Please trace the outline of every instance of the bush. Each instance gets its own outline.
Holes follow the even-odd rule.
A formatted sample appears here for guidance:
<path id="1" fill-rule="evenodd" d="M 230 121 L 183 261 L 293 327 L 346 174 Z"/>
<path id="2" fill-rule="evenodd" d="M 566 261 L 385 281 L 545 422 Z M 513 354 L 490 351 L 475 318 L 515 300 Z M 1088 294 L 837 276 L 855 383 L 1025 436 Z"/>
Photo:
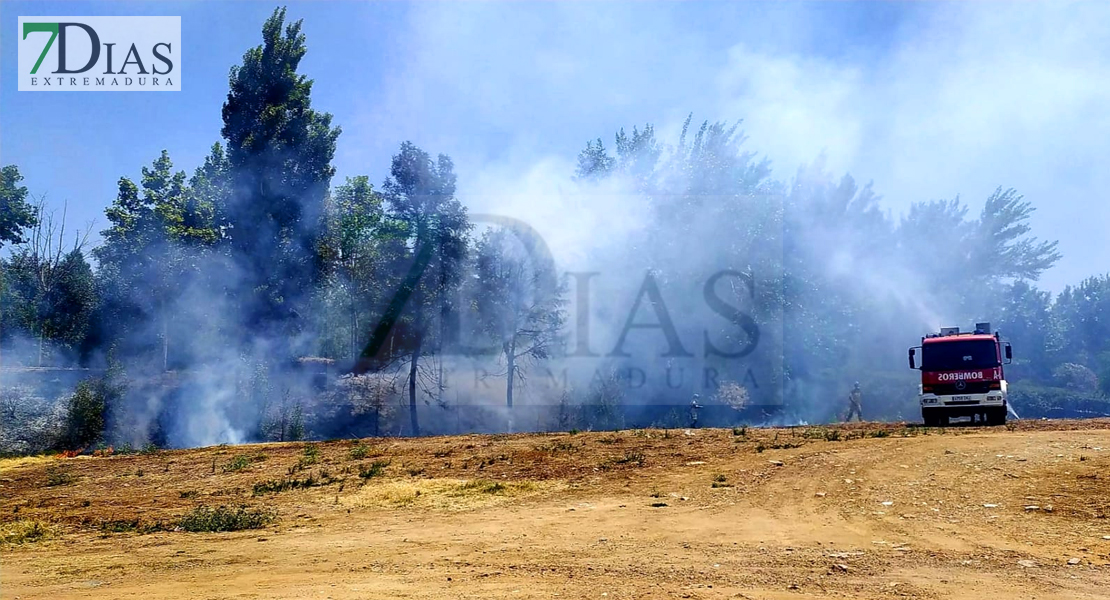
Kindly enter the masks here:
<path id="1" fill-rule="evenodd" d="M 1110 400 L 1091 393 L 1080 392 L 1076 390 L 1057 387 L 1042 386 L 1025 382 L 1010 384 L 1009 391 L 1009 402 L 1020 417 L 1025 419 L 1046 418 L 1081 418 L 1110 416 Z"/>
<path id="2" fill-rule="evenodd" d="M 242 455 L 238 455 L 231 459 L 224 465 L 223 470 L 225 473 L 230 472 L 238 472 L 247 469 L 251 463 L 250 459 L 246 456 Z"/>
<path id="3" fill-rule="evenodd" d="M 73 394 L 69 399 L 62 444 L 67 449 L 83 448 L 97 441 L 103 433 L 105 426 L 105 415 L 109 398 L 112 394 L 110 388 L 103 379 L 85 380 L 78 384 Z"/>
<path id="4" fill-rule="evenodd" d="M 179 526 L 187 532 L 219 532 L 257 529 L 265 527 L 277 519 L 273 512 L 241 506 L 233 509 L 223 506 L 214 508 L 207 506 L 199 506 L 188 513 L 180 520 Z"/>
<path id="5" fill-rule="evenodd" d="M 51 531 L 49 527 L 38 521 L 31 520 L 17 520 L 11 522 L 0 524 L 0 545 L 13 544 L 33 543 L 51 537 Z"/>
<path id="6" fill-rule="evenodd" d="M 1083 365 L 1075 363 L 1063 363 L 1053 370 L 1054 381 L 1060 386 L 1070 390 L 1090 394 L 1096 393 L 1099 388 L 1099 381 L 1097 375 L 1089 368 Z"/>

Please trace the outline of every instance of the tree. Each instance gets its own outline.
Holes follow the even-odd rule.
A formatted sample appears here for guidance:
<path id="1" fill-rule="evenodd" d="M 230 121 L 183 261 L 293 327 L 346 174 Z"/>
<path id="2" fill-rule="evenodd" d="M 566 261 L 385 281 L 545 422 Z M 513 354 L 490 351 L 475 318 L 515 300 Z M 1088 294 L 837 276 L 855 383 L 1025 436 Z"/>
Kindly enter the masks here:
<path id="1" fill-rule="evenodd" d="M 1076 286 L 1067 286 L 1056 298 L 1051 309 L 1052 331 L 1050 342 L 1053 356 L 1060 362 L 1073 362 L 1093 368 L 1100 367 L 1098 360 L 1103 354 L 1110 351 L 1110 274 L 1086 278 Z"/>
<path id="2" fill-rule="evenodd" d="M 173 172 L 173 163 L 165 149 L 151 166 L 142 168 L 141 188 L 126 177 L 120 179 L 117 198 L 106 211 L 111 226 L 103 232 L 104 243 L 94 251 L 100 263 L 105 306 L 103 311 L 112 339 L 128 338 L 124 349 L 128 351 L 152 346 L 151 333 L 160 343 L 161 370 L 166 370 L 170 367 L 171 323 L 178 313 L 173 309 L 190 275 L 198 268 L 198 248 L 212 244 L 219 238 L 212 201 L 194 193 L 187 185 L 187 177 L 184 171 Z"/>
<path id="3" fill-rule="evenodd" d="M 976 225 L 975 243 L 972 247 L 973 267 L 998 278 L 1037 280 L 1043 272 L 1054 265 L 1062 257 L 1057 250 L 1058 241 L 1042 241 L 1028 235 L 1032 229 L 1028 221 L 1034 210 L 1032 204 L 1012 189 L 1003 190 L 1000 186 L 986 201 Z"/>
<path id="4" fill-rule="evenodd" d="M 48 345 L 72 351 L 79 351 L 89 329 L 96 298 L 92 270 L 81 251 L 88 239 L 88 232 L 77 231 L 72 244 L 67 250 L 65 210 L 57 222 L 52 213 L 45 213 L 45 205 L 41 203 L 36 208 L 36 213 L 45 216 L 37 221 L 26 243 L 19 246 L 2 266 L 5 292 L 4 307 L 6 315 L 11 315 L 10 327 L 23 330 L 38 340 L 38 350 L 34 363 L 41 366 L 45 363 Z"/>
<path id="5" fill-rule="evenodd" d="M 328 203 L 325 233 L 319 249 L 326 275 L 324 311 L 329 313 L 334 306 L 340 315 L 338 324 L 329 320 L 324 331 L 346 332 L 337 341 L 339 355 L 348 358 L 356 357 L 366 339 L 368 325 L 380 299 L 382 289 L 393 289 L 393 263 L 404 254 L 404 249 L 392 238 L 390 228 L 385 226 L 383 198 L 364 175 L 347 179 L 345 184 L 336 188 Z"/>
<path id="6" fill-rule="evenodd" d="M 517 239 L 511 229 L 502 228 L 487 232 L 477 246 L 477 311 L 482 328 L 498 346 L 506 368 L 506 405 L 511 410 L 513 406 L 514 379 L 519 376 L 524 379 L 526 361 L 549 359 L 558 349 L 565 317 L 563 310 L 563 290 L 557 287 L 553 264 L 545 264 L 544 256 L 533 251 L 537 241 L 525 236 L 523 240 Z"/>
<path id="7" fill-rule="evenodd" d="M 642 131 L 633 126 L 632 136 L 628 136 L 623 127 L 617 132 L 615 142 L 617 154 L 616 165 L 619 170 L 641 180 L 651 177 L 657 168 L 662 151 L 655 137 L 654 129 L 651 124 L 647 124 Z M 598 160 L 604 161 L 604 152 L 599 139 L 597 144 Z M 591 149 L 588 144 L 587 150 Z"/>
<path id="8" fill-rule="evenodd" d="M 35 206 L 27 202 L 28 192 L 26 187 L 17 185 L 24 179 L 15 165 L 8 165 L 0 169 L 0 249 L 6 243 L 18 244 L 25 242 L 24 231 L 36 225 L 38 220 L 38 212 Z"/>
<path id="9" fill-rule="evenodd" d="M 298 308 L 306 290 L 312 290 L 317 279 L 317 241 L 327 188 L 335 170 L 331 164 L 340 128 L 331 126 L 332 115 L 315 111 L 311 105 L 312 81 L 296 71 L 306 51 L 300 20 L 285 26 L 286 9 L 277 8 L 263 26 L 263 44 L 244 53 L 242 64 L 231 69 L 229 93 L 223 107 L 223 135 L 226 140 L 231 193 L 224 211 L 234 255 L 247 279 L 240 288 L 246 317 L 243 334 L 252 337 L 273 328 L 287 334 L 299 327 Z"/>
<path id="10" fill-rule="evenodd" d="M 611 173 L 615 164 L 615 159 L 608 155 L 600 138 L 595 141 L 587 141 L 587 146 L 578 156 L 578 162 L 576 170 L 576 177 L 582 180 L 596 180 L 604 178 Z"/>
<path id="11" fill-rule="evenodd" d="M 441 325 L 450 307 L 451 294 L 459 285 L 467 250 L 467 234 L 471 227 L 465 209 L 455 197 L 456 177 L 451 159 L 442 154 L 434 162 L 427 153 L 406 141 L 392 161 L 391 174 L 384 186 L 390 218 L 411 249 L 412 273 L 417 276 L 406 281 L 401 292 L 408 295 L 407 306 L 409 339 L 407 349 L 410 360 L 408 386 L 411 428 L 413 435 L 419 435 L 416 398 L 420 359 L 435 330 L 432 326 L 432 308 L 439 306 Z M 437 268 L 429 268 L 434 257 Z"/>
<path id="12" fill-rule="evenodd" d="M 1051 294 L 1038 289 L 1026 281 L 1016 281 L 1005 289 L 997 310 L 998 319 L 995 326 L 1015 348 L 1014 370 L 1017 375 L 1031 377 L 1042 382 L 1046 382 L 1052 373 L 1049 350 Z"/>

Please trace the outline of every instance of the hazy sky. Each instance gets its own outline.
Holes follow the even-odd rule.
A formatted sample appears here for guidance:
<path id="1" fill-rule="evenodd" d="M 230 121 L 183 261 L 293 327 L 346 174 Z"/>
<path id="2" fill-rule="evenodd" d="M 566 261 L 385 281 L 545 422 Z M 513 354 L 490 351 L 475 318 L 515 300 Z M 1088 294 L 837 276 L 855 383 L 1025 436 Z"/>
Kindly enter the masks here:
<path id="1" fill-rule="evenodd" d="M 315 79 L 312 102 L 343 127 L 335 160 L 339 178 L 365 173 L 379 183 L 387 172 L 390 156 L 404 139 L 456 159 L 462 193 L 475 210 L 506 207 L 487 195 L 542 190 L 571 175 L 575 156 L 589 138 L 603 137 L 610 147 L 614 129 L 650 122 L 673 132 L 690 111 L 698 119 L 743 120 L 749 148 L 770 158 L 780 179 L 824 151 L 831 169 L 871 181 L 895 216 L 913 201 L 962 196 L 976 211 L 995 186 L 1015 187 L 1036 205 L 1035 234 L 1059 241 L 1064 260 L 1041 280 L 1052 291 L 1092 274 L 1110 271 L 1110 205 L 1104 196 L 1110 187 L 1110 36 L 1110 3 L 966 3 L 542 2 L 387 2 L 289 3 L 290 18 L 303 18 L 309 51 L 300 70 Z M 218 137 L 229 68 L 260 40 L 260 27 L 275 5 L 264 2 L 4 2 L 0 6 L 0 162 L 19 164 L 33 193 L 45 193 L 54 206 L 68 200 L 71 226 L 96 218 L 104 229 L 103 209 L 113 198 L 119 176 L 135 177 L 165 147 L 177 165 L 191 173 Z M 180 14 L 182 18 L 182 91 L 175 93 L 22 93 L 15 90 L 17 16 Z"/>

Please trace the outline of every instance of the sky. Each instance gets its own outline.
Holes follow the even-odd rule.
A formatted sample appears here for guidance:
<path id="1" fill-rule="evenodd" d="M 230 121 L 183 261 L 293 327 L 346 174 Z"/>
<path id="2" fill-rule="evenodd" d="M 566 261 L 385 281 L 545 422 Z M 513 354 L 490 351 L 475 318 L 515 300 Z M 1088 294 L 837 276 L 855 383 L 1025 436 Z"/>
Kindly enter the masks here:
<path id="1" fill-rule="evenodd" d="M 742 120 L 749 149 L 769 158 L 779 180 L 823 154 L 831 170 L 873 183 L 894 218 L 916 201 L 961 197 L 976 212 L 995 187 L 1014 187 L 1035 205 L 1034 235 L 1059 241 L 1063 259 L 1039 283 L 1054 292 L 1089 275 L 1110 272 L 1110 205 L 1104 196 L 1110 187 L 1110 77 L 1110 4 L 1053 2 L 599 2 L 586 0 L 486 2 L 459 0 L 447 2 L 289 2 L 289 18 L 303 19 L 308 51 L 300 70 L 314 80 L 312 103 L 343 128 L 334 162 L 338 178 L 366 174 L 379 183 L 386 177 L 390 158 L 404 139 L 456 161 L 461 196 L 474 211 L 495 211 L 544 223 L 575 208 L 544 203 L 546 191 L 567 179 L 586 140 L 602 137 L 610 148 L 615 129 L 653 123 L 666 139 L 691 112 L 699 120 Z M 66 202 L 70 226 L 106 228 L 103 210 L 115 196 L 118 177 L 140 178 L 140 170 L 166 148 L 177 167 L 191 173 L 220 135 L 220 109 L 227 92 L 227 71 L 261 40 L 261 25 L 276 5 L 265 2 L 6 2 L 0 3 L 0 163 L 19 165 L 29 189 L 59 209 Z M 17 92 L 15 69 L 17 16 L 180 15 L 182 31 L 182 92 Z"/>

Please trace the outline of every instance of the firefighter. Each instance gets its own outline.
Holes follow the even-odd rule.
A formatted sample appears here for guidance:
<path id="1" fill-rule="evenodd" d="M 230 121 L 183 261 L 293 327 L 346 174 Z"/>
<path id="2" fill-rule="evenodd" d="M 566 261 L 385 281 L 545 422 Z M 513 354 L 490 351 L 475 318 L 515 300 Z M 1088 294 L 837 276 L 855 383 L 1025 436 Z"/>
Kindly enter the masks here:
<path id="1" fill-rule="evenodd" d="M 698 410 L 703 407 L 698 403 L 699 395 L 694 393 L 691 403 L 691 428 L 698 428 Z"/>
<path id="2" fill-rule="evenodd" d="M 859 382 L 855 382 L 854 386 L 849 395 L 849 411 L 845 422 L 851 422 L 853 415 L 860 421 L 862 422 L 862 415 L 861 398 L 862 394 Z"/>

